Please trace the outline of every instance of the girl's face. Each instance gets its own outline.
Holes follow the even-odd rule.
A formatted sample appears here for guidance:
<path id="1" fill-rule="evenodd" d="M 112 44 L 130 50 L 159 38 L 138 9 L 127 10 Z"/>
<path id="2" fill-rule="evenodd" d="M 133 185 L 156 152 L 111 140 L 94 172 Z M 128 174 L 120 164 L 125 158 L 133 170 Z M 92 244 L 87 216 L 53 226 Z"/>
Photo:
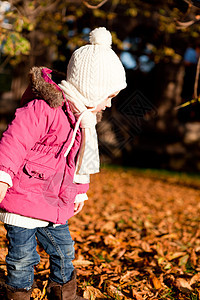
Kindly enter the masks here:
<path id="1" fill-rule="evenodd" d="M 117 92 L 109 96 L 99 104 L 97 106 L 95 110 L 91 112 L 97 113 L 100 112 L 101 112 L 101 111 L 106 109 L 107 107 L 111 107 L 112 103 L 111 102 L 112 98 L 113 98 L 120 92 Z"/>

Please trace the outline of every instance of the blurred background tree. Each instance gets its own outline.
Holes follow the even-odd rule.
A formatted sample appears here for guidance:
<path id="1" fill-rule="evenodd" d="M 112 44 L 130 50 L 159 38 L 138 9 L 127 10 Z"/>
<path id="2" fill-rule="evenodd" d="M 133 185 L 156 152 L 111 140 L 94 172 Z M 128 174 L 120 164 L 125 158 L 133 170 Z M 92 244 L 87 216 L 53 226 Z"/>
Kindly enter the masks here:
<path id="1" fill-rule="evenodd" d="M 10 1 L 0 1 L 0 97 L 1 132 L 5 129 L 15 108 L 19 105 L 19 100 L 27 84 L 27 75 L 30 68 L 35 65 L 44 65 L 66 73 L 67 64 L 72 52 L 78 47 L 88 42 L 88 34 L 91 29 L 100 26 L 104 26 L 112 32 L 113 40 L 113 47 L 120 57 L 126 69 L 127 75 L 128 88 L 120 94 L 112 110 L 105 113 L 104 119 L 99 127 L 100 145 L 103 161 L 108 161 L 143 167 L 159 167 L 195 171 L 200 169 L 199 140 L 199 132 L 198 102 L 195 107 L 184 110 L 184 115 L 173 109 L 184 101 L 181 96 L 185 68 L 183 62 L 185 50 L 189 47 L 193 47 L 199 38 L 199 1 L 179 0 L 172 1 L 144 0 L 90 0 L 86 1 L 50 0 L 31 1 L 27 0 L 14 0 Z M 107 139 L 100 134 L 106 130 L 108 131 Z"/>
<path id="2" fill-rule="evenodd" d="M 1 70 L 8 64 L 19 73 L 20 77 L 26 74 L 31 66 L 44 64 L 50 66 L 56 61 L 60 62 L 59 67 L 66 71 L 62 65 L 66 67 L 71 51 L 87 42 L 84 36 L 88 31 L 96 26 L 105 26 L 111 31 L 113 31 L 113 42 L 121 51 L 124 48 L 122 41 L 129 37 L 134 28 L 138 28 L 137 30 L 141 41 L 136 41 L 133 45 L 128 46 L 128 42 L 124 47 L 138 46 L 134 44 L 140 44 L 137 50 L 142 52 L 146 42 L 153 43 L 151 47 L 155 55 L 153 59 L 157 62 L 163 58 L 176 56 L 174 49 L 170 49 L 171 45 L 169 36 L 176 32 L 176 25 L 174 21 L 174 17 L 179 17 L 179 12 L 173 4 L 173 1 L 155 1 L 127 1 L 123 0 L 103 1 L 83 1 L 79 0 L 73 1 L 53 1 L 49 0 L 35 1 L 24 0 L 22 1 L 15 0 L 13 1 L 1 1 L 1 25 L 0 30 L 1 52 Z M 13 86 L 15 95 L 20 98 L 22 85 L 24 89 L 23 79 L 19 83 Z M 192 36 L 198 35 L 193 28 Z M 16 77 L 12 80 L 16 81 Z"/>

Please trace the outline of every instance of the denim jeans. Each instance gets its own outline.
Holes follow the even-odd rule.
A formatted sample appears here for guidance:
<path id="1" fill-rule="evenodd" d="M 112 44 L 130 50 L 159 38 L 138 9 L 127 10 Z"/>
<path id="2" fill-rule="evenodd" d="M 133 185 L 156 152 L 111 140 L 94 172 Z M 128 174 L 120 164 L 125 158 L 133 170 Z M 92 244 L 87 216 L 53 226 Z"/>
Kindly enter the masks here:
<path id="1" fill-rule="evenodd" d="M 40 260 L 40 257 L 36 250 L 37 242 L 36 237 L 50 257 L 50 279 L 61 284 L 63 284 L 70 280 L 74 268 L 72 262 L 74 258 L 74 243 L 69 232 L 68 223 L 55 227 L 51 226 L 32 229 L 28 229 L 10 225 L 5 225 L 7 232 L 7 238 L 9 242 L 8 251 L 8 255 L 6 256 L 7 270 L 8 274 L 6 283 L 10 286 L 18 289 L 21 288 L 29 290 L 32 286 L 34 278 L 34 266 L 38 264 Z"/>

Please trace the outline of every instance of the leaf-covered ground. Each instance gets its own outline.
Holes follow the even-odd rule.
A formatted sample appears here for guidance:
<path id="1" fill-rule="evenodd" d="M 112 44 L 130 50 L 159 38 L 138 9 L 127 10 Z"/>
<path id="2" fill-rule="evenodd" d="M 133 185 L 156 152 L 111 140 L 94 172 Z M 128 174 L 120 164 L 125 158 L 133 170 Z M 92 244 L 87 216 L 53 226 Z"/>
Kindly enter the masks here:
<path id="1" fill-rule="evenodd" d="M 71 218 L 69 222 L 72 236 L 75 241 L 76 257 L 74 264 L 78 271 L 78 292 L 88 299 L 134 299 L 138 300 L 147 299 L 185 299 L 200 299 L 200 230 L 199 223 L 200 201 L 200 181 L 196 179 L 189 179 L 160 173 L 142 172 L 131 170 L 124 170 L 119 168 L 111 169 L 103 168 L 100 174 L 93 175 L 89 193 L 89 199 L 86 203 L 84 209 L 78 216 Z M 41 261 L 35 271 L 35 277 L 38 287 L 34 289 L 32 295 L 33 299 L 47 299 L 46 288 L 49 272 L 49 263 L 48 258 L 44 251 L 38 246 L 38 250 L 41 256 Z M 5 229 L 1 223 L 0 230 L 0 274 L 2 279 L 6 271 L 5 265 L 6 245 Z"/>

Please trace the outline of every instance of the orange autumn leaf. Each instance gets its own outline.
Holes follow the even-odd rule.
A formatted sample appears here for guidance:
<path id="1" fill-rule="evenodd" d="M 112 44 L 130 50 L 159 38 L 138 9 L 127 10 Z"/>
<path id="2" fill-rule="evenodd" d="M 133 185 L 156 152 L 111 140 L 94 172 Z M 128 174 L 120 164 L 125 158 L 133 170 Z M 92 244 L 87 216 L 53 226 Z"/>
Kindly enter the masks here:
<path id="1" fill-rule="evenodd" d="M 161 288 L 162 286 L 160 280 L 153 274 L 151 275 L 150 276 L 150 280 L 152 284 L 153 287 L 157 290 Z"/>
<path id="2" fill-rule="evenodd" d="M 92 286 L 87 286 L 84 292 L 83 297 L 90 300 L 95 300 L 97 298 L 107 298 L 106 296 L 102 294 L 100 290 Z"/>

